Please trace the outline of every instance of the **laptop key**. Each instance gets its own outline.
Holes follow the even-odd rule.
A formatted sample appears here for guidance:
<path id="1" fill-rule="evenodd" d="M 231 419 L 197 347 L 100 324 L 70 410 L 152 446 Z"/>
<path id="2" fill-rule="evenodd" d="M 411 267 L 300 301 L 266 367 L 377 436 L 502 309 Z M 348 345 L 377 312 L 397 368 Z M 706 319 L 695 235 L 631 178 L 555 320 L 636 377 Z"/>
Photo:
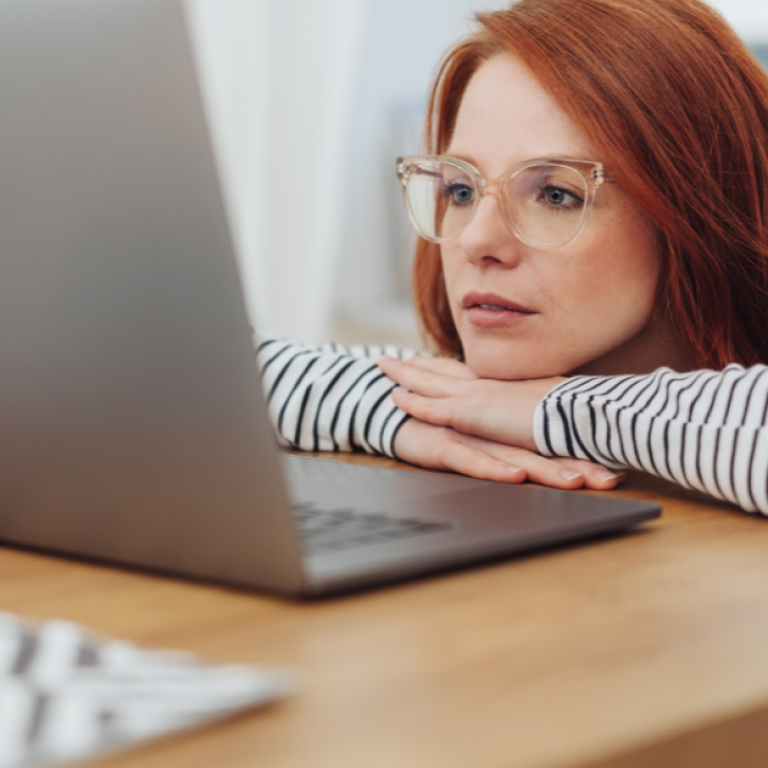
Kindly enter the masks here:
<path id="1" fill-rule="evenodd" d="M 397 517 L 376 513 L 356 513 L 349 508 L 331 509 L 321 509 L 308 504 L 294 506 L 294 515 L 298 525 L 304 547 L 310 554 L 326 551 L 336 551 L 385 542 L 433 532 L 444 531 L 453 527 L 452 521 L 409 517 Z"/>

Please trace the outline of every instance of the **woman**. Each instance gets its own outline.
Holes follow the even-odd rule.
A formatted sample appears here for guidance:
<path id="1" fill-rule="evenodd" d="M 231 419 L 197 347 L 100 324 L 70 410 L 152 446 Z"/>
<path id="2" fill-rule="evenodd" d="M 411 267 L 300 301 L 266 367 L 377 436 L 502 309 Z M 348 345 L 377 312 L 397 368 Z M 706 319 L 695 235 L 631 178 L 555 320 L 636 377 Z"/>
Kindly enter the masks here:
<path id="1" fill-rule="evenodd" d="M 698 0 L 523 0 L 506 11 L 479 15 L 480 30 L 448 53 L 432 91 L 427 132 L 427 157 L 401 159 L 398 169 L 411 217 L 421 237 L 415 260 L 415 302 L 425 330 L 442 357 L 416 357 L 393 350 L 313 350 L 270 339 L 259 353 L 275 423 L 284 442 L 307 449 L 362 449 L 394 455 L 413 463 L 509 482 L 530 479 L 560 488 L 611 488 L 622 479 L 615 471 L 634 466 L 768 514 L 768 369 L 768 187 L 768 77 L 721 18 Z"/>

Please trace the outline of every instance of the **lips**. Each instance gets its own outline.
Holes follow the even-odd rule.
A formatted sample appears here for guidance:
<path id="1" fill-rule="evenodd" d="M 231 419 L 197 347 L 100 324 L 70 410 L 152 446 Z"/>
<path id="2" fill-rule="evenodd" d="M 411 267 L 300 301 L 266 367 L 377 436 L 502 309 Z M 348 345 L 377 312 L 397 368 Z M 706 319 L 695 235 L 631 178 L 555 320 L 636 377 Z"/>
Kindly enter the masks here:
<path id="1" fill-rule="evenodd" d="M 476 307 L 493 311 L 505 311 L 518 312 L 528 314 L 534 314 L 534 310 L 525 307 L 493 293 L 483 293 L 471 291 L 462 298 L 462 305 L 464 309 L 470 309 Z"/>
<path id="2" fill-rule="evenodd" d="M 462 299 L 462 306 L 465 310 L 468 321 L 473 325 L 491 328 L 512 325 L 523 321 L 538 313 L 533 310 L 516 303 L 494 293 L 485 293 L 470 291 Z"/>

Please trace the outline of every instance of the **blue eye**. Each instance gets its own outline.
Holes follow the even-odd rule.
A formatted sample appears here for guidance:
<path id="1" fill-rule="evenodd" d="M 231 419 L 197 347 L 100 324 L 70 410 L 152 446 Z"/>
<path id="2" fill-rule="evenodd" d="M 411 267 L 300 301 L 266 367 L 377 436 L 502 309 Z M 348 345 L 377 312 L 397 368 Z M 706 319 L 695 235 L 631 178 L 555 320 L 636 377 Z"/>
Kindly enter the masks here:
<path id="1" fill-rule="evenodd" d="M 554 208 L 567 210 L 580 209 L 583 204 L 583 200 L 574 194 L 561 187 L 544 185 L 539 188 L 542 195 L 543 202 Z"/>
<path id="2" fill-rule="evenodd" d="M 452 205 L 461 206 L 471 204 L 474 199 L 474 189 L 469 185 L 462 183 L 450 183 L 444 185 L 442 193 L 443 197 L 448 199 Z"/>
<path id="3" fill-rule="evenodd" d="M 560 189 L 551 189 L 546 191 L 546 195 L 547 201 L 554 205 L 562 205 L 566 202 L 566 198 L 568 197 L 567 193 Z"/>

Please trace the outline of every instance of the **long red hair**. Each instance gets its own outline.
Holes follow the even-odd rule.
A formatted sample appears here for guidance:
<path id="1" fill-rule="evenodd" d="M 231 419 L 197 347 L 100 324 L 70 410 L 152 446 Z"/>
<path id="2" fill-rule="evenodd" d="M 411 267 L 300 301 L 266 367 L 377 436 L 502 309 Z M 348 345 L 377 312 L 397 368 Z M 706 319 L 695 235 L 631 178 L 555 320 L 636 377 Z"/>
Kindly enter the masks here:
<path id="1" fill-rule="evenodd" d="M 473 74 L 486 59 L 507 52 L 521 60 L 596 148 L 602 160 L 658 230 L 663 264 L 655 311 L 675 330 L 674 342 L 699 366 L 720 369 L 733 361 L 747 365 L 768 361 L 768 76 L 726 22 L 712 9 L 697 0 L 523 0 L 507 10 L 480 14 L 478 31 L 452 49 L 442 63 L 430 97 L 426 134 L 427 152 L 440 155 L 448 147 L 463 93 Z M 452 320 L 443 279 L 438 246 L 419 239 L 414 262 L 414 299 L 424 332 L 444 355 L 462 355 L 461 344 Z"/>

